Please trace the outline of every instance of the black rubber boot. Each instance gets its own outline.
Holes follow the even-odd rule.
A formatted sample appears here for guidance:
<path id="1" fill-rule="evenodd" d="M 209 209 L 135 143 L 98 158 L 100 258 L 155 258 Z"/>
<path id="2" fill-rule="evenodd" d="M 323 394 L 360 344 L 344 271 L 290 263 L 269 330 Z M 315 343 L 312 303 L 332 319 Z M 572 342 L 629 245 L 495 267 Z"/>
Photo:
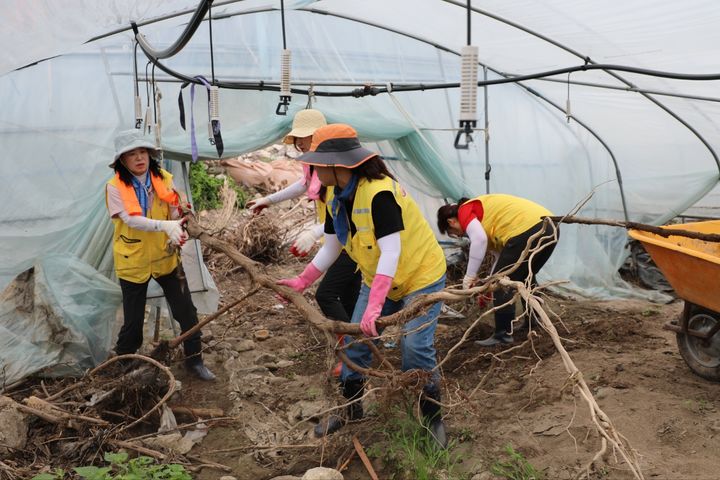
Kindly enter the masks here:
<path id="1" fill-rule="evenodd" d="M 514 312 L 506 313 L 502 311 L 498 311 L 495 316 L 495 333 L 490 337 L 484 340 L 476 341 L 474 343 L 479 346 L 484 347 L 491 347 L 504 344 L 511 344 L 515 341 L 509 333 L 512 327 L 512 321 L 514 318 Z"/>
<path id="2" fill-rule="evenodd" d="M 438 385 L 433 384 L 425 387 L 423 395 L 420 401 L 420 408 L 423 415 L 423 423 L 427 428 L 438 446 L 442 449 L 446 449 L 448 442 L 444 424 L 442 418 L 440 405 L 435 402 L 440 402 L 441 396 Z"/>
<path id="3" fill-rule="evenodd" d="M 496 333 L 492 336 L 484 340 L 480 340 L 473 342 L 477 345 L 481 347 L 491 347 L 499 345 L 510 344 L 514 343 L 514 338 L 510 335 L 504 332 L 499 332 L 501 333 Z"/>
<path id="4" fill-rule="evenodd" d="M 332 414 L 315 426 L 314 431 L 316 437 L 322 437 L 335 432 L 347 423 L 347 421 L 358 420 L 362 418 L 364 413 L 361 400 L 348 405 L 343 415 Z M 343 397 L 349 401 L 361 398 L 364 391 L 364 379 L 347 380 L 342 385 L 342 391 Z"/>
<path id="5" fill-rule="evenodd" d="M 199 379 L 205 381 L 215 381 L 216 377 L 204 364 L 201 360 L 200 362 L 194 362 L 186 365 L 186 369 L 194 376 Z"/>

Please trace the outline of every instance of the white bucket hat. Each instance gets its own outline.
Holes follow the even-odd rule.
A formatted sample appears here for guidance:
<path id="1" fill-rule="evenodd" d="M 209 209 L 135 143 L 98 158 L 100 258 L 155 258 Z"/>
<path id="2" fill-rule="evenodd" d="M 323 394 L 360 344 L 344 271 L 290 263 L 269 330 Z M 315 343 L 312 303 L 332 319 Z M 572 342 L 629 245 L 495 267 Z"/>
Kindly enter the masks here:
<path id="1" fill-rule="evenodd" d="M 148 136 L 143 134 L 143 131 L 139 129 L 132 129 L 123 131 L 117 134 L 114 140 L 115 150 L 115 154 L 113 162 L 107 166 L 114 168 L 115 164 L 122 154 L 130 151 L 136 148 L 148 148 L 150 155 L 159 153 L 159 150 L 152 139 Z"/>
<path id="2" fill-rule="evenodd" d="M 328 124 L 322 112 L 312 109 L 305 109 L 299 111 L 294 117 L 292 125 L 292 130 L 283 138 L 283 143 L 288 144 L 293 144 L 295 139 L 311 136 L 319 128 Z"/>

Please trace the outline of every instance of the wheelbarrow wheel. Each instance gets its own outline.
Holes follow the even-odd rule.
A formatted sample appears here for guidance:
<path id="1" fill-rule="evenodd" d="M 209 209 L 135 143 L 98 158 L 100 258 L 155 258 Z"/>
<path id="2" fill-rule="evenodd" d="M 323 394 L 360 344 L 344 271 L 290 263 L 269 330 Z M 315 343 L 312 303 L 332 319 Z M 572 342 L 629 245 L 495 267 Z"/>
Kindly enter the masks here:
<path id="1" fill-rule="evenodd" d="M 677 333 L 676 338 L 680 354 L 692 371 L 703 378 L 714 381 L 720 381 L 720 331 L 706 340 L 684 333 Z M 720 321 L 720 314 L 700 307 L 693 304 L 689 309 L 688 329 L 703 332 L 707 332 L 714 328 Z"/>

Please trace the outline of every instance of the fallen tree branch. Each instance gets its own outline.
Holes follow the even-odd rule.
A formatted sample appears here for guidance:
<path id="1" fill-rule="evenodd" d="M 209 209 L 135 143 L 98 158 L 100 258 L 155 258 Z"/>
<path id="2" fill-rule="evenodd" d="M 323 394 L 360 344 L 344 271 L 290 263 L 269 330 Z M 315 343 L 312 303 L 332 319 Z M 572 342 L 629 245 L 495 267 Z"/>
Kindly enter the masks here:
<path id="1" fill-rule="evenodd" d="M 228 466 L 195 456 L 189 455 L 186 454 L 186 457 L 192 460 L 200 463 L 201 464 L 195 467 L 190 467 L 194 470 L 199 470 L 200 468 L 207 467 L 216 469 L 227 473 L 232 472 L 232 468 L 228 467 Z"/>
<path id="2" fill-rule="evenodd" d="M 254 288 L 239 299 L 223 307 L 214 313 L 206 317 L 200 322 L 179 336 L 169 341 L 167 345 L 171 348 L 175 348 L 181 344 L 186 339 L 194 334 L 207 324 L 241 303 L 253 295 L 258 292 L 258 288 Z"/>
<path id="3" fill-rule="evenodd" d="M 158 451 L 150 449 L 146 447 L 138 445 L 132 442 L 117 439 L 109 438 L 106 442 L 117 447 L 133 450 L 144 455 L 150 456 L 159 460 L 164 461 L 167 457 L 166 455 Z"/>
<path id="4" fill-rule="evenodd" d="M 101 419 L 71 413 L 61 409 L 35 396 L 31 396 L 23 400 L 27 407 L 36 411 L 45 413 L 47 416 L 41 417 L 47 420 L 59 424 L 67 422 L 69 426 L 73 420 L 84 423 L 89 423 L 101 426 L 106 426 L 110 424 L 106 421 Z M 50 420 L 51 417 L 57 419 L 57 421 Z"/>
<path id="5" fill-rule="evenodd" d="M 352 441 L 356 451 L 372 480 L 379 480 L 377 475 L 373 468 L 371 463 L 364 450 L 362 445 L 357 437 L 358 436 L 353 436 Z"/>
<path id="6" fill-rule="evenodd" d="M 618 227 L 628 229 L 632 229 L 649 232 L 664 237 L 679 236 L 711 242 L 720 242 L 720 234 L 713 234 L 681 229 L 669 228 L 628 221 L 610 220 L 571 216 L 566 217 L 556 216 L 545 217 L 557 223 L 566 223 L 592 225 L 602 225 Z"/>
<path id="7" fill-rule="evenodd" d="M 216 408 L 197 408 L 185 406 L 177 405 L 171 405 L 169 406 L 174 414 L 181 414 L 188 415 L 192 416 L 196 418 L 213 419 L 220 417 L 224 417 L 224 413 L 222 409 Z"/>
<path id="8" fill-rule="evenodd" d="M 566 371 L 570 374 L 570 378 L 574 381 L 582 397 L 588 405 L 590 411 L 591 419 L 602 438 L 611 444 L 621 455 L 636 479 L 643 480 L 643 475 L 635 455 L 623 440 L 607 415 L 598 405 L 580 370 L 579 370 L 562 344 L 558 333 L 549 317 L 542 307 L 539 301 L 523 283 L 501 278 L 501 285 L 517 289 L 521 296 L 534 311 L 542 327 L 549 335 L 564 364 Z M 590 464 L 594 463 L 606 449 L 604 441 L 601 450 L 593 459 Z"/>

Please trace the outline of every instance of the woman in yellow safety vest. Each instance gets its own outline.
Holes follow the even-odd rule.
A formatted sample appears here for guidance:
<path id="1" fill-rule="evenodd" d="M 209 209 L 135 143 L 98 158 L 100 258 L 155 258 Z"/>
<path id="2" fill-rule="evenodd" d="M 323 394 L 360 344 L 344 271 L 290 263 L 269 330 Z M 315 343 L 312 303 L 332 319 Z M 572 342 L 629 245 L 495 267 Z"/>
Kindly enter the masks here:
<path id="1" fill-rule="evenodd" d="M 531 287 L 536 285 L 535 276 L 552 254 L 559 237 L 559 231 L 543 221 L 543 217 L 553 215 L 550 211 L 541 205 L 520 197 L 504 194 L 488 194 L 479 196 L 471 200 L 462 197 L 457 204 L 451 204 L 440 207 L 437 214 L 439 232 L 457 236 L 467 235 L 471 241 L 467 268 L 463 283 L 463 289 L 471 288 L 477 280 L 477 274 L 488 250 L 499 253 L 493 270 L 497 272 L 516 263 L 520 258 L 528 243 L 531 250 L 535 250 L 529 265 L 527 257 L 509 276 L 510 279 L 524 282 L 529 280 Z M 512 322 L 515 318 L 515 307 L 513 302 L 495 311 L 495 333 L 487 339 L 474 342 L 482 347 L 513 343 Z M 501 289 L 494 293 L 494 306 L 498 307 L 511 301 L 514 292 Z"/>
<path id="2" fill-rule="evenodd" d="M 381 315 L 389 315 L 401 309 L 419 294 L 435 292 L 444 288 L 446 267 L 444 255 L 431 229 L 414 200 L 403 190 L 377 154 L 362 147 L 353 128 L 343 124 L 331 124 L 314 131 L 310 152 L 298 157 L 301 162 L 314 166 L 322 184 L 329 187 L 327 200 L 328 210 L 324 227 L 325 242 L 311 262 L 299 276 L 277 282 L 302 292 L 322 275 L 344 249 L 357 264 L 363 281 L 351 322 L 358 323 L 365 336 L 377 336 L 376 319 Z M 435 304 L 425 313 L 407 322 L 403 327 L 404 336 L 401 340 L 402 371 L 416 369 L 431 372 L 431 381 L 425 386 L 420 405 L 428 428 L 438 443 L 445 448 L 447 440 L 439 406 L 440 393 L 434 342 L 434 334 L 441 307 L 441 302 Z M 361 400 L 349 405 L 344 416 L 332 415 L 315 428 L 316 435 L 323 436 L 342 427 L 346 421 L 360 418 L 363 414 Z M 364 382 L 362 375 L 343 364 L 341 376 L 343 395 L 348 399 L 359 399 L 363 396 Z M 365 368 L 371 366 L 372 354 L 367 344 L 354 342 L 345 351 L 353 363 Z M 346 344 L 353 340 L 348 336 Z"/>
<path id="3" fill-rule="evenodd" d="M 186 280 L 177 274 L 179 259 L 175 248 L 169 249 L 168 244 L 181 247 L 188 238 L 183 228 L 182 209 L 179 196 L 174 188 L 171 174 L 161 168 L 156 156 L 158 152 L 153 142 L 142 135 L 141 130 L 130 130 L 119 133 L 115 139 L 115 157 L 110 166 L 116 173 L 106 186 L 106 204 L 114 226 L 113 249 L 115 268 L 122 289 L 124 322 L 118 336 L 115 350 L 118 355 L 134 353 L 142 346 L 147 287 L 153 277 L 162 288 L 174 318 L 180 323 L 183 333 L 198 323 L 197 314 Z M 197 332 L 184 342 L 185 363 L 189 371 L 201 380 L 212 380 L 216 377 L 204 366 L 201 354 L 201 333 Z"/>
<path id="4" fill-rule="evenodd" d="M 323 314 L 331 319 L 349 323 L 360 291 L 361 277 L 356 264 L 344 250 L 328 269 L 316 290 L 315 298 Z M 271 205 L 305 195 L 315 201 L 317 213 L 317 223 L 300 233 L 290 249 L 292 254 L 299 257 L 307 256 L 323 235 L 326 212 L 326 189 L 317 178 L 317 174 L 310 165 L 303 164 L 304 175 L 300 180 L 279 191 L 247 203 L 247 207 L 256 214 Z M 302 153 L 309 152 L 313 134 L 317 129 L 327 124 L 325 117 L 319 110 L 305 109 L 297 112 L 293 120 L 292 129 L 282 141 L 286 144 L 291 144 Z M 339 364 L 333 370 L 333 376 L 340 376 Z"/>

